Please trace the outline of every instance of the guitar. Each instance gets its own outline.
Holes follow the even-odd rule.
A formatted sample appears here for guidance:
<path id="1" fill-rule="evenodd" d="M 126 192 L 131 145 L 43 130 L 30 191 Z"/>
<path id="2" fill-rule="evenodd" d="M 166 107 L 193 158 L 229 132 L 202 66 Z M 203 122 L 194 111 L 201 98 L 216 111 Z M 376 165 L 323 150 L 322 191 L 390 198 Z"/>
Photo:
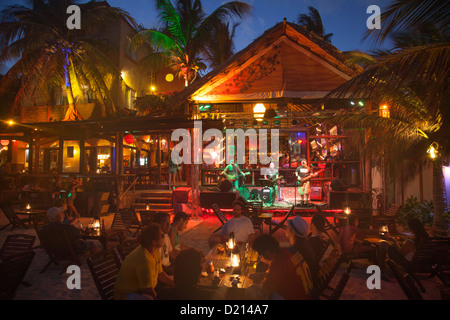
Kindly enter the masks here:
<path id="1" fill-rule="evenodd" d="M 250 172 L 245 172 L 247 173 L 239 173 L 236 175 L 232 175 L 225 173 L 223 173 L 227 179 L 228 180 L 231 182 L 235 182 L 234 181 L 239 179 L 240 182 L 244 177 L 250 174 Z"/>
<path id="2" fill-rule="evenodd" d="M 302 178 L 299 176 L 297 177 L 298 179 L 297 183 L 300 187 L 304 185 L 303 184 L 311 178 L 316 176 L 320 174 L 322 172 L 326 170 L 324 169 L 322 169 L 318 171 L 310 174 L 307 176 L 303 178 Z"/>

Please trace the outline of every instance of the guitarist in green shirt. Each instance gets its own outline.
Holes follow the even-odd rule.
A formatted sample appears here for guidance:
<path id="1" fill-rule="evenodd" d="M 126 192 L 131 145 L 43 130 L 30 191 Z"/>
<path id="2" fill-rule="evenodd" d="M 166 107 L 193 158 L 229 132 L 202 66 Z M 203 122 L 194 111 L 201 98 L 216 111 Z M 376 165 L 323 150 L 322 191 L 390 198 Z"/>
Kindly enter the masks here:
<path id="1" fill-rule="evenodd" d="M 250 172 L 243 173 L 241 169 L 235 164 L 233 159 L 229 161 L 231 163 L 227 166 L 225 168 L 222 172 L 223 175 L 233 184 L 233 188 L 236 192 L 239 188 L 243 183 L 244 182 L 240 180 L 244 178 L 245 178 L 246 175 L 250 174 Z"/>

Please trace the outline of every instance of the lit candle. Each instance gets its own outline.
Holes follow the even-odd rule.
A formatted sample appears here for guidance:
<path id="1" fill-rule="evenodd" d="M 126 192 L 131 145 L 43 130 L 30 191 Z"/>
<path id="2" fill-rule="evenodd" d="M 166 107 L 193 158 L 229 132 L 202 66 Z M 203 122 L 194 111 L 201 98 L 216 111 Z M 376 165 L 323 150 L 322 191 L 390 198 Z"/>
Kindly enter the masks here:
<path id="1" fill-rule="evenodd" d="M 347 206 L 344 210 L 345 215 L 346 214 L 350 214 L 351 213 L 351 209 L 348 207 Z"/>
<path id="2" fill-rule="evenodd" d="M 30 204 L 27 204 L 26 209 L 28 210 L 32 209 L 31 208 Z"/>
<path id="3" fill-rule="evenodd" d="M 230 238 L 228 242 L 228 247 L 230 250 L 234 249 L 234 243 L 233 239 Z"/>
<path id="4" fill-rule="evenodd" d="M 231 267 L 238 267 L 239 265 L 239 258 L 238 254 L 232 254 L 231 259 Z"/>

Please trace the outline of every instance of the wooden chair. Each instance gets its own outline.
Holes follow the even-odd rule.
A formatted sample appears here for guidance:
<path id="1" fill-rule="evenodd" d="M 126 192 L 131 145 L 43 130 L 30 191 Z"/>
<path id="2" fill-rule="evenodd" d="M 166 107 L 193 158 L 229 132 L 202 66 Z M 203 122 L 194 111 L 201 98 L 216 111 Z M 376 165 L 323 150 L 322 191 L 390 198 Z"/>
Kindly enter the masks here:
<path id="1" fill-rule="evenodd" d="M 121 266 L 121 262 L 117 254 L 113 251 L 105 251 L 87 259 L 87 263 L 93 278 L 98 291 L 100 295 L 103 300 L 112 300 L 114 293 L 114 286 L 115 282 L 120 270 Z"/>
<path id="2" fill-rule="evenodd" d="M 114 215 L 113 220 L 111 225 L 111 229 L 114 230 L 114 229 L 119 230 L 123 230 L 129 233 L 131 232 L 126 222 L 123 218 L 121 213 L 119 212 L 115 212 Z"/>
<path id="3" fill-rule="evenodd" d="M 153 221 L 153 220 L 155 213 L 151 211 L 144 210 L 139 212 L 141 224 L 142 228 L 144 228 L 151 224 Z"/>
<path id="4" fill-rule="evenodd" d="M 400 211 L 402 206 L 398 204 L 392 204 L 386 211 L 384 214 L 373 218 L 372 221 L 373 228 L 379 228 L 381 224 L 386 223 L 389 229 L 389 233 L 392 235 L 398 234 L 398 232 L 396 228 L 396 223 L 395 221 L 397 213 Z"/>
<path id="5" fill-rule="evenodd" d="M 14 230 L 15 228 L 20 226 L 24 228 L 27 228 L 26 224 L 31 222 L 30 218 L 29 217 L 23 218 L 20 217 L 15 214 L 13 208 L 8 204 L 1 204 L 0 207 L 7 219 L 8 219 L 9 223 L 1 228 L 0 231 L 11 225 L 12 227 L 10 231 Z"/>
<path id="6" fill-rule="evenodd" d="M 66 231 L 62 232 L 55 232 L 43 229 L 41 232 L 41 243 L 49 258 L 49 262 L 47 264 L 40 273 L 44 273 L 51 264 L 59 265 L 60 262 L 64 261 L 68 261 L 67 266 L 62 270 L 60 274 L 61 274 L 66 270 L 69 265 L 74 264 L 79 266 L 82 264 L 79 257 L 75 252 L 69 240 L 68 235 Z"/>
<path id="7" fill-rule="evenodd" d="M 343 258 L 340 252 L 340 248 L 335 245 L 330 245 L 322 260 L 319 265 L 320 267 L 317 280 L 314 288 L 313 289 L 313 298 L 316 299 L 324 298 L 330 300 L 338 300 L 340 297 L 348 281 L 352 267 L 351 261 L 348 262 L 345 270 L 343 274 L 337 284 L 334 288 L 330 286 L 330 282 L 334 277 L 337 271 L 343 262 Z"/>
<path id="8" fill-rule="evenodd" d="M 401 287 L 403 291 L 409 300 L 423 300 L 423 298 L 416 286 L 415 287 L 414 281 L 410 274 L 402 267 L 400 265 L 389 259 L 388 260 L 388 266 L 392 271 L 397 281 Z"/>
<path id="9" fill-rule="evenodd" d="M 139 244 L 139 242 L 135 239 L 130 239 L 125 241 L 124 241 L 119 245 L 116 248 L 117 251 L 119 256 L 122 261 L 127 257 L 129 253 L 133 251 Z"/>
<path id="10" fill-rule="evenodd" d="M 23 284 L 23 279 L 27 273 L 28 269 L 32 262 L 35 255 L 35 253 L 32 249 L 28 251 L 13 255 L 1 260 L 0 265 L 0 300 L 12 300 L 14 297 L 17 289 L 22 282 Z"/>
<path id="11" fill-rule="evenodd" d="M 42 228 L 46 225 L 48 224 L 48 217 L 46 213 L 41 213 L 39 214 L 35 214 L 32 219 L 36 234 L 40 242 L 41 243 L 42 242 L 40 233 Z M 42 247 L 42 244 L 40 244 L 38 247 Z"/>
<path id="12" fill-rule="evenodd" d="M 36 239 L 36 236 L 29 235 L 23 234 L 14 234 L 12 235 L 8 235 L 5 241 L 0 249 L 0 259 L 4 259 L 14 255 L 19 254 L 25 252 L 31 251 L 34 243 Z"/>
<path id="13" fill-rule="evenodd" d="M 248 203 L 245 209 L 246 213 L 245 214 L 252 222 L 254 229 L 258 229 L 262 234 L 263 231 L 263 219 L 260 218 L 260 216 L 263 212 L 263 202 L 261 201 L 253 201 Z"/>
<path id="14" fill-rule="evenodd" d="M 270 234 L 272 234 L 274 233 L 281 228 L 282 229 L 286 229 L 286 223 L 289 218 L 294 212 L 295 206 L 293 205 L 289 211 L 285 216 L 282 221 L 278 222 L 273 221 L 271 222 L 270 223 L 271 226 L 275 228 L 271 229 Z"/>
<path id="15" fill-rule="evenodd" d="M 407 270 L 408 272 L 413 274 L 418 273 L 428 273 L 430 278 L 436 276 L 438 276 L 445 285 L 446 279 L 443 275 L 445 274 L 445 270 L 449 268 L 450 260 L 449 256 L 450 252 L 450 242 L 449 238 L 429 238 L 428 240 L 423 242 L 416 251 L 412 259 L 408 265 Z"/>
<path id="16" fill-rule="evenodd" d="M 220 209 L 219 207 L 215 208 L 215 205 L 213 209 L 214 214 L 215 214 L 221 223 L 221 226 L 214 231 L 213 233 L 214 233 L 220 230 L 227 221 L 228 221 L 225 215 Z"/>

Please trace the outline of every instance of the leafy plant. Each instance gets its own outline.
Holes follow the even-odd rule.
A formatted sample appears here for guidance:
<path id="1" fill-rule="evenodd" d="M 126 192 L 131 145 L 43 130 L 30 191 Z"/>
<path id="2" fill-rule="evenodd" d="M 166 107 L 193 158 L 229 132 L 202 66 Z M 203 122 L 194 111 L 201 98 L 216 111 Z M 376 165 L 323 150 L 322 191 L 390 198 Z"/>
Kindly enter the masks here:
<path id="1" fill-rule="evenodd" d="M 425 200 L 421 204 L 415 196 L 409 196 L 406 200 L 401 209 L 397 215 L 397 219 L 398 223 L 407 228 L 408 221 L 412 218 L 416 218 L 420 221 L 425 225 L 431 225 L 433 221 L 433 209 L 434 211 L 433 201 L 429 201 Z"/>

